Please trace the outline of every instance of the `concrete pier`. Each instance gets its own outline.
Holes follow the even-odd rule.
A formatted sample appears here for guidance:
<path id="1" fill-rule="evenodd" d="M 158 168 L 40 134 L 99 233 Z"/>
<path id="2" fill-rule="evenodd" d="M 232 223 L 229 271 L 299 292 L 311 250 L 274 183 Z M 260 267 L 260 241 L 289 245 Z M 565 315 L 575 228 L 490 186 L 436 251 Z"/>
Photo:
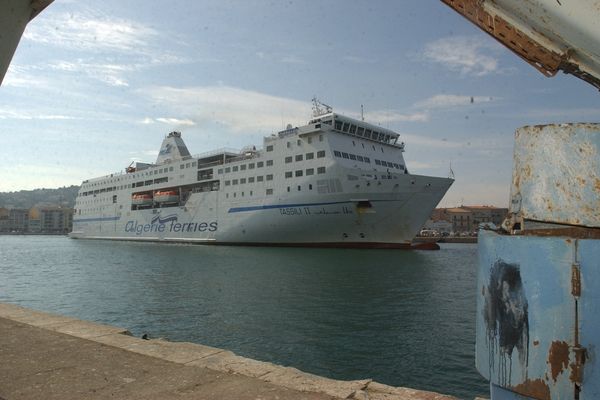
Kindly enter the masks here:
<path id="1" fill-rule="evenodd" d="M 425 391 L 387 386 L 370 380 L 340 381 L 305 373 L 294 368 L 280 366 L 238 356 L 229 351 L 197 344 L 159 340 L 145 340 L 133 337 L 124 329 L 36 311 L 10 304 L 0 303 L 0 400 L 35 399 L 207 399 L 298 399 L 449 400 L 455 397 Z"/>

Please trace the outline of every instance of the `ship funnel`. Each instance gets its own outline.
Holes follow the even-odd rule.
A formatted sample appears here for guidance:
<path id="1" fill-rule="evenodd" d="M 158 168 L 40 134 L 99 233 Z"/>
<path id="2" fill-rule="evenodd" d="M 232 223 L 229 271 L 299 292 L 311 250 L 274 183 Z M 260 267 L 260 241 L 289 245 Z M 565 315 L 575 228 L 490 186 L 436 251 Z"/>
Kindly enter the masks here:
<path id="1" fill-rule="evenodd" d="M 156 162 L 156 164 L 163 164 L 167 162 L 179 160 L 191 156 L 186 146 L 181 137 L 181 133 L 175 131 L 169 133 L 165 138 L 162 143 Z"/>

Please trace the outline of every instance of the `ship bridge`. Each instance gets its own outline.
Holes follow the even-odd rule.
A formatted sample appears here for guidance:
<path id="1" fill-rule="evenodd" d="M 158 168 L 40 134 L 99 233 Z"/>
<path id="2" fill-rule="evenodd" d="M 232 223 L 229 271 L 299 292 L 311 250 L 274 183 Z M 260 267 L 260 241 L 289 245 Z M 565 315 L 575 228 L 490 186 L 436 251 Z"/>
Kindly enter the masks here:
<path id="1" fill-rule="evenodd" d="M 317 116 L 310 120 L 308 126 L 313 126 L 317 129 L 331 130 L 351 136 L 369 140 L 383 144 L 395 146 L 404 149 L 404 142 L 398 142 L 400 135 L 392 130 L 388 129 L 336 113 L 331 112 L 326 114 Z"/>

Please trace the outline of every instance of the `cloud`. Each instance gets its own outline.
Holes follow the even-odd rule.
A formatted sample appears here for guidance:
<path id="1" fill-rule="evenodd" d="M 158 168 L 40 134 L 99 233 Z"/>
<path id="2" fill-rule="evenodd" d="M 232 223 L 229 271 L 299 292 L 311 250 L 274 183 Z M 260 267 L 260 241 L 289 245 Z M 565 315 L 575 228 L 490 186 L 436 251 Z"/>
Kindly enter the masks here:
<path id="1" fill-rule="evenodd" d="M 191 119 L 181 119 L 168 117 L 151 118 L 147 117 L 142 120 L 138 123 L 145 124 L 152 124 L 158 122 L 170 125 L 185 126 L 193 126 L 197 124 Z"/>
<path id="2" fill-rule="evenodd" d="M 7 87 L 8 86 L 24 88 L 30 88 L 34 87 L 39 88 L 47 88 L 51 86 L 48 80 L 44 77 L 39 76 L 39 74 L 34 74 L 29 72 L 29 67 L 20 66 L 13 64 L 9 65 L 7 72 L 1 86 Z"/>
<path id="3" fill-rule="evenodd" d="M 192 126 L 196 125 L 195 122 L 189 119 L 166 118 L 156 118 L 155 120 L 162 123 L 171 125 L 188 126 Z"/>
<path id="4" fill-rule="evenodd" d="M 288 123 L 299 125 L 305 123 L 310 117 L 310 107 L 309 103 L 228 86 L 205 86 L 181 88 L 163 86 L 147 88 L 141 91 L 144 95 L 148 96 L 155 102 L 168 109 L 175 114 L 187 115 L 193 121 L 198 124 L 207 123 L 215 123 L 225 126 L 234 133 L 256 133 L 281 129 Z"/>
<path id="5" fill-rule="evenodd" d="M 342 60 L 358 64 L 373 64 L 377 62 L 375 59 L 361 57 L 357 56 L 347 55 L 342 57 Z"/>
<path id="6" fill-rule="evenodd" d="M 0 191 L 6 191 L 29 190 L 37 188 L 51 188 L 72 185 L 78 185 L 85 177 L 86 171 L 79 168 L 71 167 L 63 165 L 36 163 L 29 163 L 27 164 L 17 164 L 0 166 L 0 174 L 3 178 L 0 184 Z"/>
<path id="7" fill-rule="evenodd" d="M 423 112 L 418 112 L 407 114 L 400 113 L 396 111 L 392 110 L 381 110 L 369 112 L 365 114 L 365 118 L 376 123 L 406 122 L 424 122 L 428 121 L 429 117 L 427 113 Z"/>
<path id="8" fill-rule="evenodd" d="M 294 55 L 288 55 L 286 56 L 285 56 L 280 60 L 282 63 L 295 64 L 304 64 L 305 62 L 304 60 Z"/>
<path id="9" fill-rule="evenodd" d="M 422 55 L 425 60 L 441 65 L 451 70 L 466 75 L 482 76 L 499 72 L 498 59 L 489 53 L 498 48 L 493 43 L 486 41 L 482 36 L 453 36 L 439 39 L 426 44 Z"/>
<path id="10" fill-rule="evenodd" d="M 423 146 L 427 148 L 459 148 L 463 146 L 463 144 L 459 142 L 453 141 L 449 141 L 445 139 L 438 139 L 421 135 L 407 134 L 402 134 L 400 138 L 401 140 L 406 142 L 408 147 L 414 145 Z"/>
<path id="11" fill-rule="evenodd" d="M 442 94 L 438 94 L 416 103 L 415 102 L 415 107 L 427 109 L 449 108 L 453 107 L 466 106 L 473 104 L 477 104 L 491 102 L 497 100 L 490 96 L 470 96 L 460 95 Z"/>
<path id="12" fill-rule="evenodd" d="M 29 26 L 23 35 L 24 39 L 39 43 L 79 50 L 95 51 L 104 50 L 121 52 L 125 53 L 138 52 L 147 47 L 148 39 L 158 35 L 157 31 L 140 23 L 111 16 L 104 16 L 94 12 L 89 11 L 78 13 L 53 13 Z"/>
<path id="13" fill-rule="evenodd" d="M 121 87 L 129 85 L 123 76 L 123 73 L 136 70 L 136 65 L 114 64 L 108 64 L 89 62 L 80 59 L 75 62 L 59 61 L 48 64 L 49 68 L 54 70 L 72 73 L 84 74 L 93 79 L 95 79 L 105 83 L 111 86 Z"/>
<path id="14" fill-rule="evenodd" d="M 0 109 L 0 119 L 7 120 L 7 119 L 22 120 L 76 120 L 81 119 L 73 116 L 58 114 L 37 114 L 32 112 L 22 111 L 16 111 L 8 109 Z"/>

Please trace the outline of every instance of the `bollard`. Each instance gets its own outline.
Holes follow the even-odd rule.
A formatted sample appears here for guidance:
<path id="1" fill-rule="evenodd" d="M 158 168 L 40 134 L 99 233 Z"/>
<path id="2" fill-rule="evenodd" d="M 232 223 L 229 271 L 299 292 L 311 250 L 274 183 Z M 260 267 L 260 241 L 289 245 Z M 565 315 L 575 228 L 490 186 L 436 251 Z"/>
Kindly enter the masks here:
<path id="1" fill-rule="evenodd" d="M 477 299 L 476 368 L 490 383 L 491 400 L 518 399 L 600 399 L 600 249 L 600 124 L 573 123 L 556 125 L 529 126 L 518 129 L 515 136 L 514 162 L 509 214 L 499 231 L 483 230 L 479 231 L 479 261 Z"/>

